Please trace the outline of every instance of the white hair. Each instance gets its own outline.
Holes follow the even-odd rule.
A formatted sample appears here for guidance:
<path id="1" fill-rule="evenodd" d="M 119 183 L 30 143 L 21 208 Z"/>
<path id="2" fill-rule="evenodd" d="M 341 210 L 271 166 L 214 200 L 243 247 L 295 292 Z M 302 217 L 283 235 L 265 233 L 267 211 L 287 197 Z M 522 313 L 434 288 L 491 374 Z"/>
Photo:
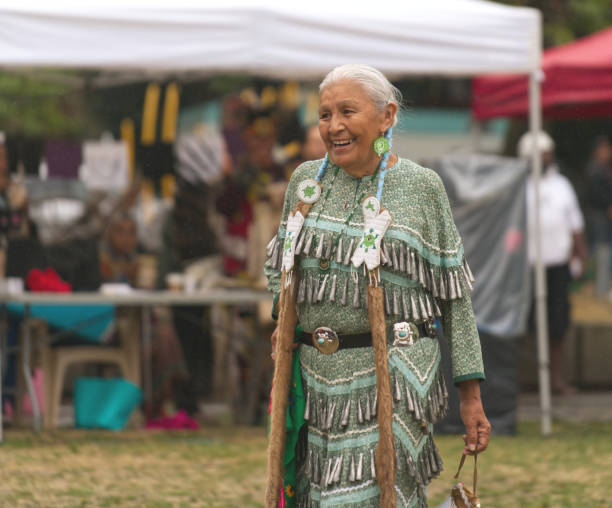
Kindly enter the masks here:
<path id="1" fill-rule="evenodd" d="M 397 106 L 397 111 L 394 116 L 392 126 L 394 127 L 397 123 L 402 101 L 402 96 L 400 91 L 394 86 L 389 81 L 380 71 L 370 66 L 361 64 L 348 64 L 336 67 L 327 74 L 319 86 L 319 93 L 335 83 L 344 80 L 354 81 L 360 84 L 364 89 L 374 104 L 377 111 L 381 111 L 387 104 L 392 103 Z"/>

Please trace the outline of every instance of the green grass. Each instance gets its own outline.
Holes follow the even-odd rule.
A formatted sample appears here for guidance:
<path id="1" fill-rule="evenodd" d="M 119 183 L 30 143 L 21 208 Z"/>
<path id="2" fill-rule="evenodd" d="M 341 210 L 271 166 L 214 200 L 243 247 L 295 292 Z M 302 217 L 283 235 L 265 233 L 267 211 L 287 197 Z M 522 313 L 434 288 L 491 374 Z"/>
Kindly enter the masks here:
<path id="1" fill-rule="evenodd" d="M 590 424 L 584 425 L 558 424 L 553 427 L 553 435 L 548 438 L 541 438 L 538 424 L 521 424 L 518 436 L 494 436 L 488 449 L 479 459 L 479 493 L 483 506 L 532 508 L 581 507 L 612 507 L 612 424 Z M 446 464 L 446 471 L 428 489 L 431 506 L 437 506 L 452 483 L 462 444 L 451 436 L 440 436 L 437 441 Z M 467 466 L 462 473 L 462 479 L 471 485 L 471 463 L 466 462 Z"/>
<path id="2" fill-rule="evenodd" d="M 163 433 L 143 431 L 109 432 L 67 430 L 35 435 L 27 431 L 8 430 L 5 434 L 5 443 L 0 446 L 0 507 L 136 507 L 159 508 L 222 507 L 261 507 L 265 478 L 266 439 L 265 428 L 225 427 L 208 428 L 194 433 Z M 479 493 L 484 507 L 554 508 L 559 507 L 612 507 L 612 423 L 583 425 L 556 424 L 551 438 L 540 438 L 538 424 L 521 424 L 517 437 L 493 437 L 489 450 L 479 458 Z M 428 493 L 431 507 L 435 508 L 449 492 L 462 447 L 458 436 L 439 436 L 437 440 L 447 470 L 429 486 Z M 471 484 L 471 463 L 467 462 L 462 477 L 467 483 Z"/>

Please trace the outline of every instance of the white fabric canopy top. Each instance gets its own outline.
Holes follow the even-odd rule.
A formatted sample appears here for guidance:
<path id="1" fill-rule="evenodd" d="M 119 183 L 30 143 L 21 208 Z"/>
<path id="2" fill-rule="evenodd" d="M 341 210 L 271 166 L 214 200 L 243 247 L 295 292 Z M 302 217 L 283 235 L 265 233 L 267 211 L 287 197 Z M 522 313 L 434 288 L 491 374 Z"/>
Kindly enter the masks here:
<path id="1" fill-rule="evenodd" d="M 347 63 L 371 64 L 389 75 L 422 74 L 466 75 L 499 72 L 527 72 L 538 67 L 540 55 L 540 13 L 535 9 L 510 7 L 479 0 L 388 0 L 384 3 L 370 2 L 312 0 L 296 3 L 279 0 L 248 1 L 242 0 L 164 0 L 114 0 L 44 2 L 0 0 L 0 67 L 34 67 L 87 68 L 114 70 L 142 70 L 150 73 L 187 71 L 206 72 L 246 72 L 283 78 L 317 78 L 337 65 Z"/>

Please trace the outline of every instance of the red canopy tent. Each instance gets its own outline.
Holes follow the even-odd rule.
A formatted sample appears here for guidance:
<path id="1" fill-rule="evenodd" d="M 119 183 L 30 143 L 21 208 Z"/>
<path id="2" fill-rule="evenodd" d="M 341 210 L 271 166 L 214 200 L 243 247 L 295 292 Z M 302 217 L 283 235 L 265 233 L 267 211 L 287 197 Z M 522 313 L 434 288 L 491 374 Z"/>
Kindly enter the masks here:
<path id="1" fill-rule="evenodd" d="M 583 116 L 603 116 L 612 114 L 612 27 L 563 45 L 546 50 L 542 57 L 542 70 L 544 74 L 544 80 L 542 84 L 542 109 L 545 116 L 552 118 L 565 118 Z M 528 77 L 524 75 L 497 75 L 474 78 L 472 88 L 472 115 L 479 120 L 503 116 L 525 116 L 528 112 Z"/>

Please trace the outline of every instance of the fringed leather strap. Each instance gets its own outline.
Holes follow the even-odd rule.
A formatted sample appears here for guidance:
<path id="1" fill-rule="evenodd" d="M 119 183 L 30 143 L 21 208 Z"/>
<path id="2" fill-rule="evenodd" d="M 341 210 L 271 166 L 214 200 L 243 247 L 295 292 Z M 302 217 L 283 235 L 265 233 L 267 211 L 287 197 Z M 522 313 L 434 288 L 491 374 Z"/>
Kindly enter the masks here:
<path id="1" fill-rule="evenodd" d="M 379 437 L 376 458 L 376 467 L 377 479 L 380 489 L 380 508 L 395 508 L 396 504 L 395 485 L 395 456 L 392 427 L 393 409 L 392 395 L 388 368 L 386 327 L 382 289 L 372 282 L 377 279 L 375 274 L 371 274 L 367 290 L 368 306 L 368 312 L 372 335 L 375 358 L 377 386 L 377 416 L 379 431 Z"/>
<path id="2" fill-rule="evenodd" d="M 279 308 L 278 333 L 275 352 L 275 363 L 270 421 L 270 428 L 268 452 L 267 484 L 265 498 L 266 508 L 277 508 L 280 498 L 280 493 L 283 486 L 283 459 L 286 433 L 286 416 L 293 350 L 293 339 L 297 322 L 296 298 L 298 281 L 297 271 L 293 269 L 292 273 L 281 273 L 281 291 L 279 301 Z M 305 218 L 312 205 L 299 202 L 295 211 L 300 211 Z M 293 277 L 290 282 L 287 277 Z"/>
<path id="3" fill-rule="evenodd" d="M 477 454 L 475 454 L 474 456 L 474 460 L 473 483 L 473 492 L 475 496 L 477 493 Z M 465 462 L 466 456 L 467 455 L 462 455 L 459 466 L 457 472 L 453 478 L 458 479 L 461 470 Z"/>

